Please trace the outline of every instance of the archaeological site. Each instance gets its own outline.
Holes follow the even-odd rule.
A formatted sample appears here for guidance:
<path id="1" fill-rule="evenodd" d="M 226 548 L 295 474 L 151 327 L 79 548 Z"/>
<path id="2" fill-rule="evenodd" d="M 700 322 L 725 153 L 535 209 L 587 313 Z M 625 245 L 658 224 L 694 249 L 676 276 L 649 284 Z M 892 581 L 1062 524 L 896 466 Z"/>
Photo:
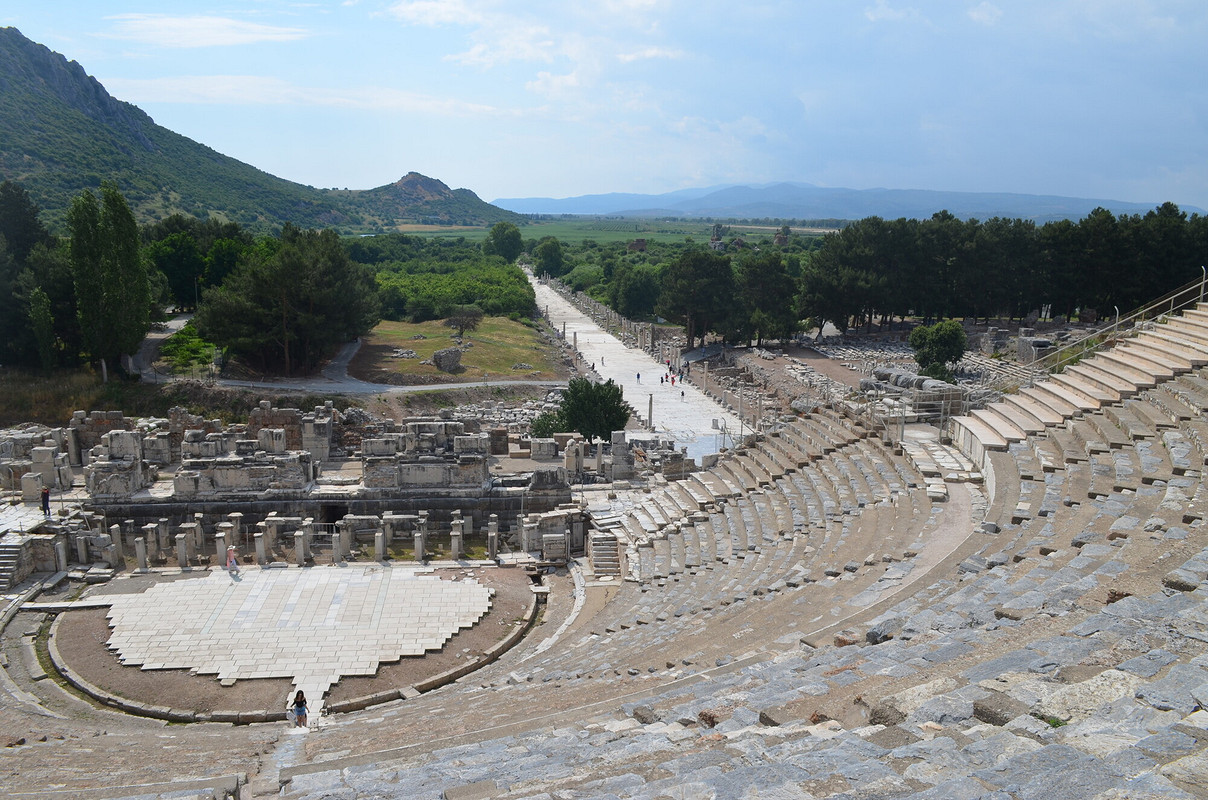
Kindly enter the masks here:
<path id="1" fill-rule="evenodd" d="M 957 385 L 917 376 L 901 336 L 848 336 L 781 347 L 694 350 L 548 282 L 536 296 L 579 373 L 620 383 L 635 414 L 628 428 L 591 442 L 576 434 L 532 437 L 528 425 L 558 394 L 519 410 L 491 403 L 395 421 L 331 403 L 303 409 L 265 403 L 229 425 L 175 409 L 164 419 L 82 409 L 59 427 L 25 425 L 0 432 L 2 664 L 0 675 L 1 794 L 15 798 L 917 798 L 1191 798 L 1208 796 L 1208 493 L 1208 310 L 1199 281 L 1179 301 L 1101 326 L 972 330 Z"/>

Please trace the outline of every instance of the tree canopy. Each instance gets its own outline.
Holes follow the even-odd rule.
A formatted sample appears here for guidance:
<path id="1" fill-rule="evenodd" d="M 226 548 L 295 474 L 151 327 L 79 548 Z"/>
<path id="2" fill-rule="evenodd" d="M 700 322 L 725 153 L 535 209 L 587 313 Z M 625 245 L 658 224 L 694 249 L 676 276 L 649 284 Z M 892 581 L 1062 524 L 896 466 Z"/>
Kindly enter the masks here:
<path id="1" fill-rule="evenodd" d="M 508 222 L 497 222 L 489 231 L 483 245 L 483 253 L 487 255 L 497 255 L 503 258 L 506 262 L 511 263 L 515 261 L 523 250 L 523 239 L 518 227 Z"/>
<path id="2" fill-rule="evenodd" d="M 466 331 L 476 330 L 482 321 L 484 314 L 480 307 L 471 304 L 456 307 L 451 316 L 444 321 L 446 326 L 456 329 L 458 338 L 464 337 Z"/>
<path id="3" fill-rule="evenodd" d="M 206 339 L 252 361 L 265 371 L 282 371 L 288 375 L 304 373 L 314 368 L 321 358 L 337 346 L 369 331 L 380 318 L 376 287 L 369 270 L 352 262 L 334 231 L 301 230 L 287 224 L 278 240 L 261 240 L 221 286 L 206 290 L 196 317 L 197 329 Z"/>
<path id="4" fill-rule="evenodd" d="M 950 365 L 955 365 L 964 354 L 967 344 L 967 338 L 963 326 L 957 320 L 946 320 L 931 326 L 919 326 L 910 331 L 909 344 L 915 351 L 915 358 L 922 369 L 922 374 L 948 381 L 953 380 Z"/>
<path id="5" fill-rule="evenodd" d="M 574 378 L 569 381 L 558 409 L 540 416 L 532 423 L 533 436 L 548 436 L 555 432 L 575 431 L 581 434 L 590 442 L 597 438 L 610 439 L 612 431 L 624 429 L 629 420 L 631 412 L 623 397 L 622 388 L 611 380 L 599 384 L 586 378 Z"/>
<path id="6" fill-rule="evenodd" d="M 685 326 L 689 349 L 698 336 L 703 341 L 704 335 L 729 314 L 734 302 L 734 278 L 729 258 L 705 250 L 687 250 L 667 266 L 664 272 L 661 290 L 656 310 L 667 318 Z"/>
<path id="7" fill-rule="evenodd" d="M 73 200 L 68 216 L 71 238 L 70 253 L 83 346 L 92 357 L 100 361 L 103 374 L 107 374 L 107 362 L 136 351 L 150 327 L 151 290 L 147 270 L 140 253 L 138 227 L 126 202 L 114 183 L 104 182 L 101 188 L 101 200 L 99 204 L 91 191 L 85 190 Z"/>

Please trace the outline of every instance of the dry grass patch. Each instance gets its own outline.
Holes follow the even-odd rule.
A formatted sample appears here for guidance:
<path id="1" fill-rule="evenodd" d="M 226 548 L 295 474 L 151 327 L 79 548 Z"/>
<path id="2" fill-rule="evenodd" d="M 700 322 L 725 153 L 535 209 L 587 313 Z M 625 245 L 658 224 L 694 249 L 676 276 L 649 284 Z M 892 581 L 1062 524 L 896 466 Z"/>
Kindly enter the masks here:
<path id="1" fill-rule="evenodd" d="M 416 323 L 384 321 L 364 338 L 362 346 L 350 365 L 349 373 L 362 380 L 399 385 L 510 380 L 556 380 L 564 377 L 556 347 L 543 332 L 504 317 L 485 317 L 476 331 L 467 333 L 463 343 L 470 345 L 462 354 L 460 371 L 452 374 L 443 372 L 433 365 L 420 363 L 439 350 L 455 346 L 454 336 L 456 332 L 439 321 Z M 414 350 L 416 358 L 393 358 L 395 350 Z"/>

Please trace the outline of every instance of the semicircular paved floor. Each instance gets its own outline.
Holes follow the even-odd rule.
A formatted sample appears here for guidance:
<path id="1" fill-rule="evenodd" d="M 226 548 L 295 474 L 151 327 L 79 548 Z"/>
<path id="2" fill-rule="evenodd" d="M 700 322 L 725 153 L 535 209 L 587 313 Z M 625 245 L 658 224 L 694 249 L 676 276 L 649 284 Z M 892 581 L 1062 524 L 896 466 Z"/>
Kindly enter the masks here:
<path id="1" fill-rule="evenodd" d="M 491 607 L 491 590 L 474 580 L 448 581 L 407 568 L 351 565 L 336 569 L 251 569 L 234 576 L 218 570 L 201 579 L 156 584 L 141 594 L 115 595 L 108 615 L 113 631 L 108 642 L 123 664 L 149 669 L 191 669 L 200 674 L 216 674 L 220 680 L 287 677 L 307 693 L 313 714 L 321 705 L 323 694 L 343 676 L 375 674 L 379 663 L 439 649 L 460 629 L 473 626 Z"/>

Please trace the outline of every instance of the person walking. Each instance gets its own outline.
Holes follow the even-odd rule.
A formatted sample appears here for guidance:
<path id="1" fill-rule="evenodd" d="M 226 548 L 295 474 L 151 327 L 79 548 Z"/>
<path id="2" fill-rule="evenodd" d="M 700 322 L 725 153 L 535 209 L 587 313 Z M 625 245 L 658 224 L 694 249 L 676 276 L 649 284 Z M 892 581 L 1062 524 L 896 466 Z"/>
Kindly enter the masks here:
<path id="1" fill-rule="evenodd" d="M 298 690 L 291 704 L 291 710 L 293 713 L 295 726 L 302 728 L 307 728 L 307 701 L 303 690 Z"/>
<path id="2" fill-rule="evenodd" d="M 44 485 L 41 491 L 41 508 L 44 516 L 48 517 L 51 515 L 50 506 L 50 488 Z"/>
<path id="3" fill-rule="evenodd" d="M 226 567 L 229 573 L 233 575 L 239 574 L 238 555 L 235 545 L 229 545 L 226 552 Z"/>

